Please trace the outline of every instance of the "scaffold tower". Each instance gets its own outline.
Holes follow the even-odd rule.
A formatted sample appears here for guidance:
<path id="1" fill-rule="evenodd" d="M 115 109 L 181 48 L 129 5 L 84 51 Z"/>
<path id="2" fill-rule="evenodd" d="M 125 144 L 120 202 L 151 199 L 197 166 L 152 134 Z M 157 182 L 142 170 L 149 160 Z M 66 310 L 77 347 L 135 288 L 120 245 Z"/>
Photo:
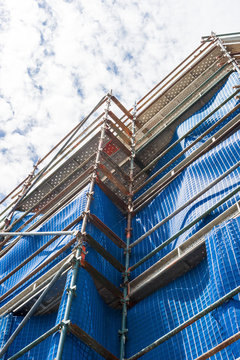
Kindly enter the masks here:
<path id="1" fill-rule="evenodd" d="M 167 76 L 129 109 L 109 90 L 88 115 L 42 158 L 34 166 L 30 174 L 0 202 L 5 205 L 1 214 L 0 245 L 0 359 L 64 360 L 69 359 L 101 360 L 170 359 L 204 360 L 210 358 L 217 360 L 236 360 L 240 358 L 240 195 L 240 33 L 212 35 L 202 38 L 201 44 Z"/>

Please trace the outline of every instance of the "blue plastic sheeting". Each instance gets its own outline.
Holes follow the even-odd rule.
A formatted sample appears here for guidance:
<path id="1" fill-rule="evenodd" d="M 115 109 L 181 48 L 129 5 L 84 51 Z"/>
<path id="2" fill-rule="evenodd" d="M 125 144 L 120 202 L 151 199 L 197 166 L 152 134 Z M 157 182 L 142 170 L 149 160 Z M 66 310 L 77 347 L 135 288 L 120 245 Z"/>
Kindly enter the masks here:
<path id="1" fill-rule="evenodd" d="M 99 219 L 113 231 L 123 240 L 125 236 L 126 220 L 120 211 L 109 199 L 97 185 L 96 185 L 94 189 L 94 200 L 91 205 L 90 212 L 98 216 Z M 93 249 L 88 247 L 87 261 L 89 262 L 108 279 L 118 287 L 122 280 L 122 274 L 117 271 L 113 266 Z M 85 231 L 92 236 L 92 237 L 118 260 L 124 265 L 124 254 L 122 249 L 118 248 L 116 244 L 115 244 L 100 231 L 96 228 L 89 222 Z"/>
<path id="2" fill-rule="evenodd" d="M 118 332 L 121 321 L 121 311 L 112 309 L 105 304 L 98 293 L 91 277 L 84 269 L 80 269 L 78 275 L 76 297 L 74 297 L 71 309 L 70 316 L 71 321 L 85 331 L 107 349 L 117 356 L 119 355 L 119 339 Z M 100 360 L 102 357 L 73 336 L 67 336 L 64 348 L 63 359 L 87 359 Z M 56 322 L 57 323 L 63 319 L 67 300 L 66 288 L 69 287 L 71 279 L 71 272 L 70 272 L 67 280 L 66 285 Z M 59 341 L 59 334 L 55 334 L 52 341 L 48 359 L 46 360 L 51 360 L 55 358 Z"/>
<path id="3" fill-rule="evenodd" d="M 143 210 L 139 212 L 133 220 L 133 232 L 135 240 L 167 216 L 183 205 L 236 163 L 240 158 L 240 131 L 236 131 L 234 134 L 195 161 L 191 164 L 157 196 Z M 132 249 L 131 259 L 131 266 L 163 242 L 175 234 L 211 207 L 236 188 L 239 184 L 240 168 L 237 169 L 199 198 L 192 203 L 177 215 Z M 232 74 L 225 84 L 209 102 L 200 110 L 182 123 L 177 129 L 174 137 L 174 141 L 181 136 L 208 114 L 228 96 L 233 92 L 232 87 L 240 82 L 236 74 Z M 239 193 L 227 202 L 219 207 L 208 216 L 190 229 L 134 271 L 131 276 L 135 277 L 150 266 L 187 239 L 190 236 L 239 199 Z M 229 112 L 236 103 L 234 97 L 220 110 L 191 134 L 192 135 L 187 137 L 186 141 L 182 141 L 181 148 L 177 152 L 194 140 L 206 130 L 206 128 L 214 123 L 222 116 Z M 172 152 L 159 162 L 153 172 L 163 165 L 173 157 Z M 206 141 L 208 137 L 203 139 Z"/>
<path id="4" fill-rule="evenodd" d="M 240 272 L 239 267 L 240 257 L 239 246 L 240 218 L 227 222 L 213 229 L 206 240 L 207 246 L 207 258 L 194 269 L 163 288 L 159 290 L 136 305 L 128 313 L 128 329 L 127 356 L 132 355 L 196 314 L 240 284 Z M 167 360 L 194 359 L 213 347 L 234 333 L 240 330 L 240 303 L 237 295 L 235 298 L 204 317 L 144 356 L 143 359 L 162 359 Z M 240 354 L 240 340 L 211 358 L 217 360 L 237 359 Z"/>
<path id="5" fill-rule="evenodd" d="M 33 341 L 48 330 L 55 324 L 56 314 L 50 314 L 48 315 L 44 315 L 40 317 L 32 317 L 24 327 L 22 331 L 16 338 L 9 348 L 7 352 L 1 359 L 5 360 L 19 351 L 24 347 Z M 0 318 L 0 328 L 5 330 L 1 332 L 0 342 L 1 340 L 1 348 L 6 342 L 10 336 L 15 330 L 23 318 L 20 316 L 14 316 L 10 314 L 6 317 Z M 21 359 L 47 359 L 51 342 L 51 337 L 46 339 L 46 340 L 30 350 L 30 351 L 21 357 Z"/>

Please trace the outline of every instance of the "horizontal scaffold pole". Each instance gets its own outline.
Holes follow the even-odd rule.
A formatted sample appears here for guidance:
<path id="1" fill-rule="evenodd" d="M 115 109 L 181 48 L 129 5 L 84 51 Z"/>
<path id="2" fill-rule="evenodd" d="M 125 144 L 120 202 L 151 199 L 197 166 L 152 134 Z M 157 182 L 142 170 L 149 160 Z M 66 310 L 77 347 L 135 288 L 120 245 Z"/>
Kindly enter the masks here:
<path id="1" fill-rule="evenodd" d="M 189 205 L 191 204 L 197 199 L 213 187 L 227 176 L 237 168 L 239 167 L 240 163 L 240 162 L 237 162 L 237 163 L 224 173 L 212 182 L 206 187 L 201 191 L 198 193 L 188 201 L 182 206 L 169 215 L 154 226 L 144 234 L 134 241 L 130 246 L 131 249 L 154 232 L 165 223 L 168 221 L 184 209 Z"/>
<path id="2" fill-rule="evenodd" d="M 238 286 L 212 304 L 207 307 L 203 310 L 172 330 L 155 341 L 134 355 L 127 359 L 128 360 L 135 360 L 139 358 L 157 347 L 161 344 L 169 339 L 184 329 L 191 325 L 198 320 L 212 311 L 222 305 L 240 292 L 240 286 Z"/>
<path id="3" fill-rule="evenodd" d="M 35 275 L 47 265 L 51 263 L 53 261 L 57 259 L 57 257 L 63 253 L 73 245 L 76 243 L 77 239 L 74 237 L 73 239 L 69 241 L 61 248 L 50 256 L 44 261 L 29 273 L 11 288 L 0 296 L 0 302 L 6 298 L 22 285 L 28 280 L 32 278 Z"/>
<path id="4" fill-rule="evenodd" d="M 42 231 L 36 232 L 32 231 L 28 232 L 0 232 L 0 236 L 36 236 L 61 235 L 70 235 L 77 236 L 79 232 L 79 231 L 74 230 L 76 231 L 50 231 L 40 232 Z"/>
<path id="5" fill-rule="evenodd" d="M 34 231 L 35 231 L 40 228 L 38 227 L 42 224 L 52 216 L 62 209 L 67 203 L 70 200 L 82 190 L 88 183 L 89 176 L 84 182 L 83 182 L 79 184 L 76 188 L 69 192 L 67 194 L 64 198 L 60 199 L 61 197 L 61 193 L 58 194 L 58 195 L 42 208 L 40 212 L 35 213 L 31 219 L 29 219 L 22 225 L 18 228 L 16 230 L 20 233 L 21 230 L 26 228 L 26 224 L 30 224 L 29 228 L 28 226 L 27 232 Z M 19 240 L 22 236 L 18 237 L 8 244 L 9 240 L 9 237 L 6 237 L 0 244 L 0 249 L 2 249 L 0 252 L 0 257 L 4 256 Z M 37 214 L 39 215 L 43 210 L 47 209 L 47 212 L 38 219 L 31 226 L 30 222 L 31 224 L 32 219 L 36 218 Z M 51 204 L 54 199 L 54 205 L 50 207 L 50 202 Z M 8 245 L 7 246 L 3 248 L 3 247 L 6 243 Z M 66 189 L 63 191 L 67 191 L 67 187 Z M 6 229 L 6 231 L 10 230 Z M 67 229 L 63 229 L 64 231 Z"/>
<path id="6" fill-rule="evenodd" d="M 144 257 L 132 266 L 130 268 L 131 271 L 135 270 L 138 267 L 157 253 L 165 247 L 172 242 L 189 229 L 201 220 L 203 219 L 213 211 L 240 191 L 240 187 L 239 185 L 236 189 L 231 192 L 226 196 L 215 204 L 215 205 L 211 207 L 207 210 L 201 215 L 191 222 L 185 227 L 179 231 L 174 235 L 155 248 L 154 250 L 149 253 Z"/>

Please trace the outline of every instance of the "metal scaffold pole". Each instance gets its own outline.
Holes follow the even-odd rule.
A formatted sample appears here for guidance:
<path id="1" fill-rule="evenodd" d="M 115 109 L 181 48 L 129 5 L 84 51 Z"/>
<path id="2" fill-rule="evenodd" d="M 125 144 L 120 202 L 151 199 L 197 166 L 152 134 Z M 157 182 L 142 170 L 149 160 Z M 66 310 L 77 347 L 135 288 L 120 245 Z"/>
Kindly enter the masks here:
<path id="1" fill-rule="evenodd" d="M 56 360 L 61 360 L 62 358 L 63 350 L 68 328 L 68 326 L 70 315 L 71 307 L 76 288 L 78 272 L 84 249 L 83 248 L 83 242 L 87 224 L 90 207 L 94 192 L 94 188 L 97 176 L 97 173 L 104 141 L 108 119 L 108 115 L 110 107 L 112 94 L 111 93 L 107 95 L 107 98 L 104 121 L 101 128 L 101 132 L 95 162 L 94 168 L 91 179 L 90 184 L 89 191 L 87 195 L 87 201 L 84 213 L 83 214 L 83 218 L 78 247 L 77 246 L 76 259 L 74 266 L 73 266 L 71 282 L 70 286 L 68 290 L 68 295 L 66 307 L 63 321 L 63 325 L 61 330 L 59 343 L 57 353 Z"/>
<path id="2" fill-rule="evenodd" d="M 125 259 L 125 270 L 123 274 L 123 288 L 122 311 L 122 319 L 121 330 L 119 331 L 120 337 L 120 360 L 123 360 L 125 356 L 125 350 L 126 336 L 128 331 L 127 326 L 127 308 L 129 300 L 129 275 L 130 277 L 129 268 L 129 261 L 131 249 L 130 248 L 130 242 L 132 235 L 132 226 L 133 204 L 133 193 L 134 171 L 135 147 L 135 133 L 136 113 L 137 111 L 135 102 L 133 113 L 132 124 L 131 149 L 130 164 L 129 183 L 128 208 L 127 217 L 126 240 Z"/>

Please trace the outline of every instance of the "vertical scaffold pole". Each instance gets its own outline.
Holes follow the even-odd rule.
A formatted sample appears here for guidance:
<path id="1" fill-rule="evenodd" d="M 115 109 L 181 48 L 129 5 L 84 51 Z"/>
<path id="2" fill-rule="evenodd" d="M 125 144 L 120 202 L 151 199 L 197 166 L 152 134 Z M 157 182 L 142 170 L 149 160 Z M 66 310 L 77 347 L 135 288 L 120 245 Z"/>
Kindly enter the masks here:
<path id="1" fill-rule="evenodd" d="M 120 360 L 123 360 L 125 356 L 125 350 L 126 336 L 128 331 L 127 326 L 127 309 L 129 301 L 129 279 L 130 275 L 129 270 L 129 261 L 131 249 L 130 248 L 130 242 L 132 235 L 132 224 L 133 202 L 133 189 L 134 169 L 135 147 L 135 126 L 137 109 L 136 106 L 136 101 L 135 103 L 133 111 L 132 127 L 131 148 L 130 164 L 129 181 L 128 209 L 127 216 L 126 240 L 125 259 L 125 270 L 123 274 L 123 288 L 122 311 L 122 319 L 121 330 L 119 331 L 120 337 Z"/>
<path id="2" fill-rule="evenodd" d="M 81 260 L 82 255 L 84 250 L 83 247 L 84 237 L 86 229 L 90 207 L 94 192 L 94 185 L 95 185 L 100 158 L 103 147 L 106 130 L 108 118 L 109 111 L 111 103 L 111 91 L 107 96 L 106 106 L 104 120 L 101 129 L 100 137 L 96 156 L 94 168 L 91 178 L 90 184 L 89 191 L 87 195 L 87 201 L 83 217 L 79 241 L 76 253 L 76 260 L 73 267 L 72 274 L 71 282 L 70 286 L 68 290 L 68 295 L 67 302 L 64 315 L 63 324 L 61 330 L 56 359 L 57 360 L 61 360 L 62 358 L 63 349 L 67 333 L 70 316 L 71 307 L 74 295 L 76 288 L 78 272 Z"/>

